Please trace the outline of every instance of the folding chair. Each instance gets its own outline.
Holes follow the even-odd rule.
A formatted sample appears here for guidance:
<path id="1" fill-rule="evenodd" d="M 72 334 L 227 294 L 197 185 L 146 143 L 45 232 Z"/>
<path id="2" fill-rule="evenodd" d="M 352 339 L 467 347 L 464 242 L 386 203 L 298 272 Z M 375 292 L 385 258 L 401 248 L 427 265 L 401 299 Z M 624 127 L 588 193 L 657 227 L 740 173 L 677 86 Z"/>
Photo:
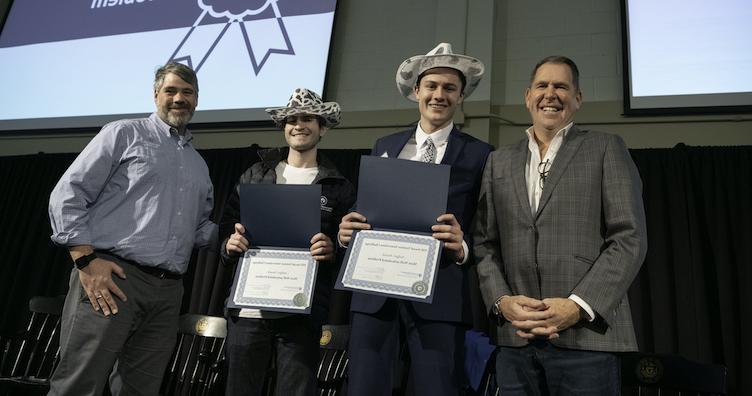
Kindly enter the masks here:
<path id="1" fill-rule="evenodd" d="M 643 353 L 626 353 L 621 355 L 622 395 L 626 396 L 637 395 L 725 395 L 727 391 L 726 372 L 726 367 L 722 365 L 694 362 L 680 356 Z"/>
<path id="2" fill-rule="evenodd" d="M 32 297 L 29 302 L 30 318 L 23 333 L 5 339 L 2 346 L 2 357 L 0 361 L 0 386 L 8 395 L 21 394 L 26 395 L 35 393 L 44 394 L 49 388 L 49 379 L 59 360 L 59 336 L 61 315 L 65 299 L 63 295 L 55 297 L 44 297 L 40 296 Z"/>
<path id="3" fill-rule="evenodd" d="M 180 317 L 179 335 L 177 343 L 162 384 L 162 395 L 210 395 L 219 381 L 219 377 L 223 370 L 225 338 L 227 333 L 226 322 L 225 318 L 194 314 L 185 314 Z"/>
<path id="4" fill-rule="evenodd" d="M 465 394 L 476 396 L 499 396 L 499 389 L 496 379 L 496 346 L 491 343 L 489 337 L 483 333 L 473 330 L 468 330 L 465 334 L 465 356 L 464 367 L 468 382 L 469 388 L 465 390 Z"/>
<path id="5" fill-rule="evenodd" d="M 347 375 L 347 369 L 349 361 L 347 350 L 349 339 L 350 325 L 324 325 L 322 328 L 322 336 L 320 340 L 320 360 L 317 372 L 318 388 L 318 395 L 323 396 L 335 396 L 341 394 Z"/>

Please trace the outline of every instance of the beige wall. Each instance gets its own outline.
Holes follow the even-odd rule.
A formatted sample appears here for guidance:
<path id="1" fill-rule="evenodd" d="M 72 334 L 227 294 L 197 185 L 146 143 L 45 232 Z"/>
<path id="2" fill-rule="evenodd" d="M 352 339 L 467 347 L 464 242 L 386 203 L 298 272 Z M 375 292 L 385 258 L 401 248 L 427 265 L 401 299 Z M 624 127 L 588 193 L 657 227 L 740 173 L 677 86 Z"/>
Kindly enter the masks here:
<path id="1" fill-rule="evenodd" d="M 417 119 L 416 105 L 399 96 L 394 80 L 395 69 L 405 57 L 426 52 L 439 42 L 450 42 L 457 53 L 468 53 L 483 60 L 487 67 L 484 80 L 456 118 L 466 131 L 495 145 L 511 143 L 521 138 L 529 118 L 522 104 L 522 97 L 532 66 L 543 56 L 554 54 L 568 55 L 577 62 L 581 70 L 581 84 L 585 103 L 577 118 L 577 124 L 622 135 L 630 147 L 671 147 L 679 143 L 691 145 L 752 145 L 752 116 L 622 117 L 622 72 L 619 0 L 496 0 L 383 0 L 379 1 L 343 0 L 339 3 L 327 82 L 326 99 L 340 102 L 344 110 L 342 125 L 329 133 L 322 143 L 323 148 L 369 148 L 375 139 L 404 127 Z M 0 156 L 44 152 L 79 152 L 94 133 L 83 134 L 0 136 Z M 279 131 L 269 128 L 197 131 L 195 142 L 198 148 L 244 147 L 253 144 L 272 146 L 284 144 Z M 0 14 L 9 2 L 0 0 Z"/>
<path id="2" fill-rule="evenodd" d="M 524 91 L 528 84 L 532 67 L 544 56 L 559 54 L 568 56 L 576 62 L 581 73 L 580 82 L 584 103 L 576 118 L 578 124 L 585 127 L 620 134 L 629 146 L 635 148 L 658 147 L 671 147 L 679 143 L 691 145 L 752 145 L 752 115 L 718 116 L 650 117 L 622 117 L 623 80 L 620 15 L 620 0 L 595 0 L 541 1 L 507 0 L 497 2 L 495 13 L 494 50 L 493 65 L 495 74 L 491 82 L 492 88 L 493 117 L 488 140 L 495 145 L 512 143 L 523 137 L 522 132 L 527 126 L 529 117 L 522 105 Z"/>
<path id="3" fill-rule="evenodd" d="M 748 145 L 752 144 L 752 123 L 749 116 L 705 116 L 663 117 L 621 117 L 622 102 L 585 102 L 577 115 L 577 122 L 580 127 L 620 134 L 630 148 L 647 148 L 672 147 L 679 143 L 695 146 L 717 146 Z M 494 113 L 503 118 L 495 119 L 491 129 L 489 141 L 495 145 L 510 144 L 521 139 L 529 117 L 523 106 L 519 105 L 496 106 Z"/>

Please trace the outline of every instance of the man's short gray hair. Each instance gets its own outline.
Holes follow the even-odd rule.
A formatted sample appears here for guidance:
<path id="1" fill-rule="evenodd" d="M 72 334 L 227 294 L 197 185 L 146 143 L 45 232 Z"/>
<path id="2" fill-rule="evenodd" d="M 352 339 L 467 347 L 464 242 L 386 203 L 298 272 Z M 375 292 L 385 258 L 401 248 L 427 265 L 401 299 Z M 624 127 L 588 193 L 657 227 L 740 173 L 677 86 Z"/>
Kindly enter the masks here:
<path id="1" fill-rule="evenodd" d="M 193 86 L 197 95 L 199 90 L 197 77 L 195 72 L 189 67 L 183 64 L 175 62 L 170 62 L 157 69 L 154 80 L 154 91 L 159 91 L 164 81 L 165 76 L 170 73 L 172 73 L 176 75 Z"/>

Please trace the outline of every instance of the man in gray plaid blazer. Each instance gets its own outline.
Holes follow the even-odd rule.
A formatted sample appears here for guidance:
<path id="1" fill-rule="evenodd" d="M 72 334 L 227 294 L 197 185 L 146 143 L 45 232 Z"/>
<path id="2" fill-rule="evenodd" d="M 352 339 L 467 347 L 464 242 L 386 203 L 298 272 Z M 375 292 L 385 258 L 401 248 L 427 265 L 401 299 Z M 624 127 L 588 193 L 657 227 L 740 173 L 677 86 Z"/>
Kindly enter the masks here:
<path id="1" fill-rule="evenodd" d="M 484 302 L 492 319 L 491 337 L 498 346 L 496 373 L 502 394 L 523 395 L 571 394 L 584 395 L 619 395 L 620 378 L 618 360 L 612 352 L 637 350 L 637 346 L 626 292 L 644 260 L 647 247 L 644 212 L 639 175 L 622 139 L 618 136 L 581 129 L 574 125 L 573 119 L 582 102 L 577 65 L 567 57 L 547 57 L 536 65 L 524 98 L 533 122 L 524 139 L 516 145 L 501 148 L 490 155 L 485 167 L 475 227 L 474 246 Z"/>

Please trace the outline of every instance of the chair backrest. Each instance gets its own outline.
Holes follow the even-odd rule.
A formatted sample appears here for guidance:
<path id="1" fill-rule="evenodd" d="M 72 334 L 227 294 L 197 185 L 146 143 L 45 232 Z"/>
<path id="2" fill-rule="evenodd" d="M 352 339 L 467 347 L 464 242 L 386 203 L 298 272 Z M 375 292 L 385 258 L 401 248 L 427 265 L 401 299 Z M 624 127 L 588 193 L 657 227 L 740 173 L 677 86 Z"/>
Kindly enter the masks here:
<path id="1" fill-rule="evenodd" d="M 479 380 L 477 384 L 472 381 L 470 383 L 471 388 L 468 393 L 477 396 L 499 396 L 500 390 L 496 378 L 496 372 L 495 368 L 496 362 L 496 352 L 494 351 L 488 359 Z M 469 372 L 467 376 L 471 376 Z M 466 365 L 466 370 L 468 369 Z"/>
<path id="2" fill-rule="evenodd" d="M 347 369 L 349 361 L 347 350 L 349 339 L 350 325 L 324 325 L 322 328 L 322 335 L 320 341 L 320 357 L 319 366 L 317 371 L 318 389 L 318 394 L 324 396 L 334 396 L 340 393 L 347 374 Z"/>
<path id="3" fill-rule="evenodd" d="M 37 296 L 30 299 L 29 303 L 30 317 L 24 332 L 6 340 L 3 346 L 3 355 L 0 361 L 0 377 L 6 380 L 44 387 L 48 385 L 49 377 L 59 361 L 59 336 L 61 315 L 65 299 L 65 295 L 54 297 L 47 297 Z"/>
<path id="4" fill-rule="evenodd" d="M 726 367 L 722 365 L 695 362 L 682 357 L 675 355 L 640 353 L 626 353 L 621 355 L 622 395 L 649 395 L 654 394 L 669 395 L 673 394 L 688 395 L 725 395 L 727 391 L 726 372 Z"/>
<path id="5" fill-rule="evenodd" d="M 495 368 L 497 348 L 485 333 L 470 329 L 465 332 L 464 353 L 464 368 L 469 388 L 468 393 L 477 396 L 495 396 L 499 394 L 499 389 L 496 381 Z"/>
<path id="6" fill-rule="evenodd" d="M 161 395 L 209 395 L 217 384 L 223 368 L 225 339 L 227 332 L 225 318 L 194 314 L 185 314 L 180 317 L 179 333 L 174 352 L 169 364 L 163 381 Z"/>

